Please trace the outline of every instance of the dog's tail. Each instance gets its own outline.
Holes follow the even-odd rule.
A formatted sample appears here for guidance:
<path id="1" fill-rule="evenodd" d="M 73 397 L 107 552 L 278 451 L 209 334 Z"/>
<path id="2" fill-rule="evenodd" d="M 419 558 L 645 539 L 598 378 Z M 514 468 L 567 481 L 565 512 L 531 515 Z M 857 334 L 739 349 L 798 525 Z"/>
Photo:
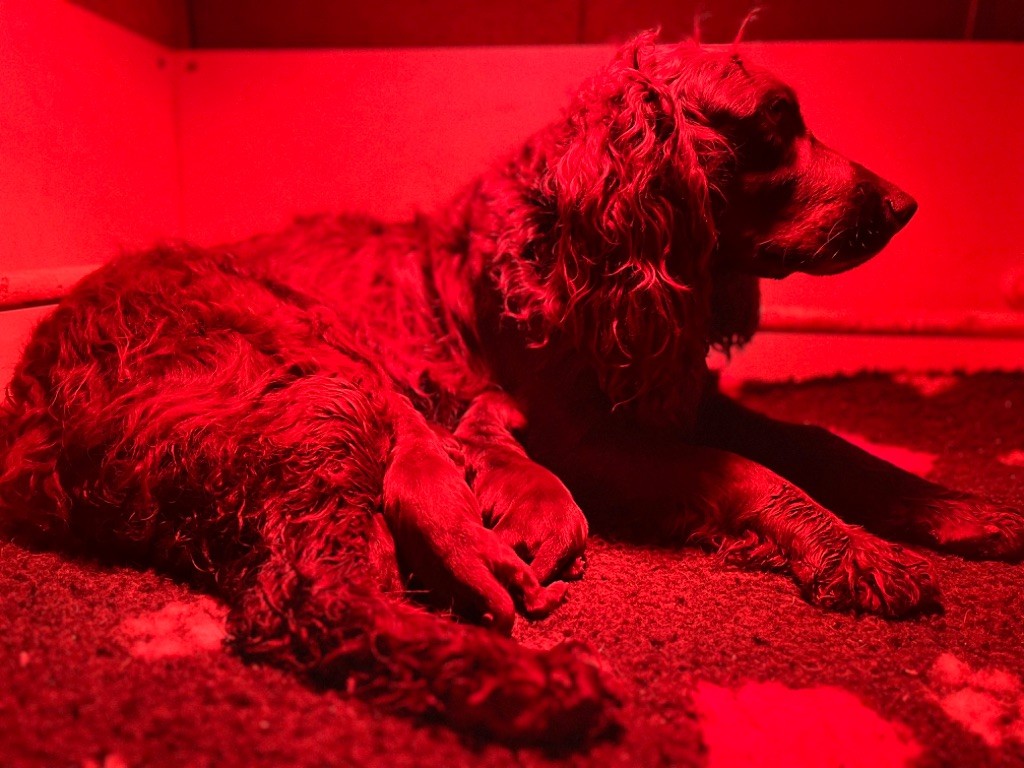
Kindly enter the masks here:
<path id="1" fill-rule="evenodd" d="M 513 744 L 530 744 L 568 749 L 577 748 L 614 731 L 618 702 L 597 662 L 580 644 L 565 643 L 548 650 L 530 650 L 491 630 L 447 620 L 379 588 L 367 575 L 354 572 L 349 559 L 328 562 L 297 543 L 288 554 L 279 550 L 261 566 L 254 583 L 238 596 L 230 620 L 235 647 L 247 658 L 290 668 L 327 687 L 339 688 L 402 713 L 438 718 L 471 735 Z"/>

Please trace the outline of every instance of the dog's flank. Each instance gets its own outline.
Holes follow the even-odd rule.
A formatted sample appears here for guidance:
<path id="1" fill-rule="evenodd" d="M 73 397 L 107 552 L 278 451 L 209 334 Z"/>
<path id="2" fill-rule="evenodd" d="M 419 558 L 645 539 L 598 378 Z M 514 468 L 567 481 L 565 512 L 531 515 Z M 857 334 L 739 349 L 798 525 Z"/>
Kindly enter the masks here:
<path id="1" fill-rule="evenodd" d="M 917 204 L 896 187 L 823 146 L 806 130 L 793 91 L 761 69 L 690 44 L 660 47 L 646 34 L 628 45 L 584 87 L 564 117 L 477 181 L 442 214 L 398 226 L 347 217 L 301 220 L 285 232 L 215 249 L 167 248 L 120 258 L 83 281 L 36 330 L 11 383 L 0 419 L 0 520 L 7 529 L 51 544 L 73 536 L 99 554 L 162 568 L 215 592 L 229 605 L 233 644 L 242 652 L 413 714 L 436 715 L 474 733 L 514 742 L 579 745 L 614 726 L 619 699 L 590 653 L 578 645 L 527 651 L 506 638 L 517 615 L 544 617 L 566 597 L 565 580 L 582 576 L 588 519 L 644 515 L 632 527 L 705 544 L 789 573 L 811 602 L 898 617 L 935 603 L 938 594 L 926 560 L 857 526 L 978 556 L 1020 557 L 1024 536 L 1020 513 L 944 489 L 839 447 L 844 472 L 807 473 L 800 468 L 828 457 L 802 451 L 808 440 L 716 396 L 704 361 L 709 348 L 745 343 L 757 328 L 758 276 L 832 272 L 854 266 L 878 252 L 911 217 Z M 424 603 L 489 628 L 451 621 L 426 611 Z"/>

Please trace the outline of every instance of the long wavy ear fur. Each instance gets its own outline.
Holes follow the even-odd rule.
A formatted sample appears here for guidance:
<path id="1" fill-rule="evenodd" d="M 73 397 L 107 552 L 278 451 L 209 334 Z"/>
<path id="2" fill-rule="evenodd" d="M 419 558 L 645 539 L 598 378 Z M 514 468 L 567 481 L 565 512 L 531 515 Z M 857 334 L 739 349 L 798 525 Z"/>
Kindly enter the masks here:
<path id="1" fill-rule="evenodd" d="M 723 152 L 720 137 L 694 119 L 697 109 L 671 88 L 687 58 L 678 48 L 662 53 L 654 48 L 656 33 L 645 33 L 622 48 L 612 64 L 584 87 L 575 106 L 571 109 L 549 167 L 547 190 L 557 201 L 551 268 L 545 286 L 548 297 L 557 296 L 556 315 L 547 319 L 568 332 L 579 349 L 589 355 L 605 392 L 615 404 L 634 403 L 641 411 L 660 418 L 680 418 L 696 404 L 683 401 L 699 392 L 705 371 L 710 294 L 708 258 L 716 240 L 706 166 L 709 159 Z"/>

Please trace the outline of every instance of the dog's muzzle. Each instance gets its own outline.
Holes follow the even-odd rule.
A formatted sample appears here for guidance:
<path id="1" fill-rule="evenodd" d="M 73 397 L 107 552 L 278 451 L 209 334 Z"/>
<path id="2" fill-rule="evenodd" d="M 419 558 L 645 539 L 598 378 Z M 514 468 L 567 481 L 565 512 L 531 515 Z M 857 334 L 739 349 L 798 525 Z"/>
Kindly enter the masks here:
<path id="1" fill-rule="evenodd" d="M 851 163 L 854 167 L 854 189 L 850 205 L 849 222 L 842 237 L 835 240 L 835 250 L 825 258 L 816 261 L 804 270 L 811 274 L 824 275 L 844 272 L 865 262 L 880 252 L 896 234 L 910 221 L 919 206 L 912 197 L 894 184 L 856 163 Z"/>

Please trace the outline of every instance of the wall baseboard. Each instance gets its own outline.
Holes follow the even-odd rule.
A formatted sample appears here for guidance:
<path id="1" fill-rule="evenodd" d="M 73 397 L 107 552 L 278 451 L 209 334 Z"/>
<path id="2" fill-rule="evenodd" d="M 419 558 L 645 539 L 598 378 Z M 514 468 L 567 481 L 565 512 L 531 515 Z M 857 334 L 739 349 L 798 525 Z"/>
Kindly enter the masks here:
<path id="1" fill-rule="evenodd" d="M 74 266 L 18 271 L 0 275 L 0 311 L 20 309 L 55 303 L 77 282 L 86 275 L 95 270 L 100 265 L 94 264 L 83 266 Z"/>
<path id="2" fill-rule="evenodd" d="M 762 331 L 785 334 L 864 335 L 879 336 L 932 336 L 966 338 L 1024 339 L 1024 312 L 987 312 L 975 311 L 910 313 L 861 311 L 849 313 L 816 307 L 783 305 L 763 307 L 761 325 Z M 0 311 L 33 307 L 57 302 L 78 280 L 98 268 L 99 263 L 86 266 L 16 271 L 0 277 Z"/>

